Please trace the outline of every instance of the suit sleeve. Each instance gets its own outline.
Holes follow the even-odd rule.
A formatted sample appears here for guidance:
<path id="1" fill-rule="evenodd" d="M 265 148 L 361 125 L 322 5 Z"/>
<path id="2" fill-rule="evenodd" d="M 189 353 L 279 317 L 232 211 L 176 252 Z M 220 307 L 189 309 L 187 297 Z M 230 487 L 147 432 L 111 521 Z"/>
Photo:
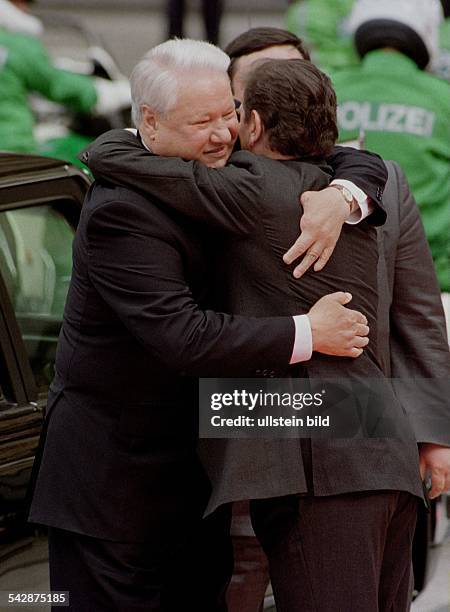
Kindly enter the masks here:
<path id="1" fill-rule="evenodd" d="M 391 162 L 398 179 L 400 204 L 400 232 L 396 255 L 393 299 L 390 312 L 391 320 L 391 372 L 402 404 L 410 416 L 418 441 L 450 445 L 449 423 L 450 419 L 450 356 L 446 333 L 445 321 L 438 283 L 418 207 L 412 195 L 405 176 L 399 166 Z"/>
<path id="2" fill-rule="evenodd" d="M 113 130 L 101 136 L 90 146 L 81 158 L 89 167 L 95 178 L 136 190 L 172 209 L 215 228 L 232 234 L 244 236 L 249 234 L 258 220 L 258 206 L 264 187 L 264 176 L 257 157 L 247 152 L 235 153 L 226 167 L 218 169 L 209 168 L 200 162 L 184 160 L 180 158 L 156 156 L 147 151 L 132 132 L 124 130 Z"/>
<path id="3" fill-rule="evenodd" d="M 150 213 L 129 202 L 114 201 L 105 204 L 92 214 L 88 223 L 89 261 L 89 275 L 99 293 L 133 335 L 155 359 L 171 370 L 197 376 L 231 376 L 243 371 L 253 372 L 260 368 L 284 368 L 289 364 L 294 343 L 295 327 L 292 317 L 251 318 L 229 315 L 201 309 L 195 302 L 185 279 L 184 262 L 176 236 L 149 219 Z"/>
<path id="4" fill-rule="evenodd" d="M 336 146 L 327 161 L 334 171 L 334 178 L 350 180 L 370 197 L 375 206 L 375 210 L 368 220 L 375 225 L 381 225 L 385 222 L 386 216 L 386 212 L 382 200 L 382 196 L 387 179 L 387 173 L 386 168 L 382 160 L 377 154 L 367 151 L 360 151 L 350 147 Z"/>

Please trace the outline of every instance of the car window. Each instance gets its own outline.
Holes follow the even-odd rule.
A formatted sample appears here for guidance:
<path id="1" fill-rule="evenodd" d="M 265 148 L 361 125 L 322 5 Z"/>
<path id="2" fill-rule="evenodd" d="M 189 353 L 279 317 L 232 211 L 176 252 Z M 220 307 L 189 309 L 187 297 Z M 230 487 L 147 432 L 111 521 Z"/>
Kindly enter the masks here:
<path id="1" fill-rule="evenodd" d="M 62 321 L 63 310 L 71 275 L 71 248 L 75 230 L 56 206 L 49 205 L 40 205 L 0 212 L 0 269 L 15 312 L 38 388 L 46 388 L 53 377 L 56 344 Z"/>

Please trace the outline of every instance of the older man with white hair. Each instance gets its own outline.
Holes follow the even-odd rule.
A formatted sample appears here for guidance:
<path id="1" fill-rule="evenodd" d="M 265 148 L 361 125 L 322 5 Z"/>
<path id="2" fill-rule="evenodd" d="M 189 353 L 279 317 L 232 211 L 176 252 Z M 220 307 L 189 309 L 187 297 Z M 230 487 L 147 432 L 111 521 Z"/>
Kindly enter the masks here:
<path id="1" fill-rule="evenodd" d="M 176 213 L 170 213 L 138 191 L 96 181 L 91 188 L 83 208 L 73 251 L 74 265 L 61 334 L 39 457 L 36 462 L 31 521 L 49 526 L 50 578 L 53 591 L 69 591 L 71 609 L 83 611 L 183 610 L 188 599 L 198 612 L 224 611 L 223 589 L 230 572 L 230 553 L 220 513 L 205 523 L 201 520 L 211 488 L 196 453 L 197 433 L 197 382 L 188 375 L 240 375 L 267 368 L 285 372 L 289 364 L 309 359 L 312 351 L 355 358 L 367 344 L 366 316 L 343 307 L 352 297 L 342 291 L 320 299 L 306 315 L 250 318 L 221 314 L 205 308 L 208 259 L 202 246 L 206 235 Z M 143 144 L 161 155 L 181 154 L 217 168 L 225 165 L 237 135 L 238 124 L 227 72 L 229 58 L 216 47 L 196 41 L 170 41 L 154 48 L 136 68 L 132 77 L 135 118 L 141 128 Z"/>

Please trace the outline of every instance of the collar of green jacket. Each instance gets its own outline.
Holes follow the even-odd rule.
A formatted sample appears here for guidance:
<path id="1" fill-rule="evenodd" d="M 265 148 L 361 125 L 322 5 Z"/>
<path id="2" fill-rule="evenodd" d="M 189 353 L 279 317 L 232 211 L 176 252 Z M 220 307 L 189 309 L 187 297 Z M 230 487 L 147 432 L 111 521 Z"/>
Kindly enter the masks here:
<path id="1" fill-rule="evenodd" d="M 397 72 L 417 72 L 419 69 L 414 61 L 402 53 L 401 52 L 381 50 L 375 50 L 368 53 L 364 58 L 362 62 L 365 69 L 374 70 L 388 73 Z"/>

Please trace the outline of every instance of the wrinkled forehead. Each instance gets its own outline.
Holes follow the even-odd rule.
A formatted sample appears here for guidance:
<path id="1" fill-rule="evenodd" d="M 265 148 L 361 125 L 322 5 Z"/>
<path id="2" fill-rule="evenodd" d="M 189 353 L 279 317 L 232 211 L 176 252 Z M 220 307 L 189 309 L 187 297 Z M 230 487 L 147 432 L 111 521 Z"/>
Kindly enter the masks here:
<path id="1" fill-rule="evenodd" d="M 234 71 L 233 84 L 237 80 L 243 79 L 248 72 L 251 66 L 255 61 L 263 59 L 277 59 L 281 60 L 298 59 L 304 59 L 300 52 L 295 46 L 288 44 L 285 45 L 275 45 L 262 49 L 241 57 L 236 62 Z"/>
<path id="2" fill-rule="evenodd" d="M 178 76 L 176 104 L 169 113 L 184 117 L 195 116 L 202 114 L 206 115 L 224 113 L 228 107 L 234 107 L 230 81 L 228 75 L 225 71 L 211 70 L 193 70 L 185 72 Z"/>

